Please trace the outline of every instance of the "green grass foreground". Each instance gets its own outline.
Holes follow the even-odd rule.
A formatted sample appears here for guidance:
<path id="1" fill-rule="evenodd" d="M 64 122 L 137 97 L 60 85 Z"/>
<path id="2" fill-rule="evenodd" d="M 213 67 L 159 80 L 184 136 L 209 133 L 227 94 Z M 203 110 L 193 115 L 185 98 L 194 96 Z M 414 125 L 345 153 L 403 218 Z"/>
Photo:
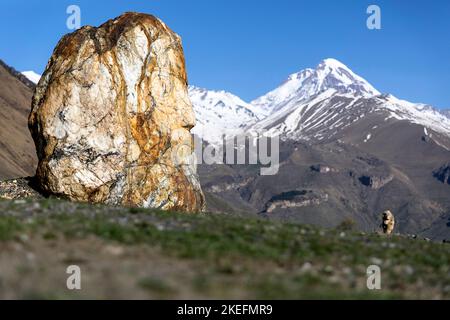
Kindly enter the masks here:
<path id="1" fill-rule="evenodd" d="M 53 199 L 36 200 L 0 201 L 0 298 L 33 298 L 54 299 L 79 298 L 124 299 L 128 298 L 231 299 L 391 299 L 405 298 L 450 299 L 450 245 L 399 236 L 388 237 L 340 229 L 322 229 L 310 226 L 269 221 L 262 219 L 213 214 L 189 214 L 171 213 L 154 210 L 113 207 L 75 203 Z M 82 290 L 72 292 L 66 288 L 66 267 L 71 264 L 79 265 L 82 271 Z M 374 264 L 381 266 L 381 290 L 367 290 L 367 266 Z"/>

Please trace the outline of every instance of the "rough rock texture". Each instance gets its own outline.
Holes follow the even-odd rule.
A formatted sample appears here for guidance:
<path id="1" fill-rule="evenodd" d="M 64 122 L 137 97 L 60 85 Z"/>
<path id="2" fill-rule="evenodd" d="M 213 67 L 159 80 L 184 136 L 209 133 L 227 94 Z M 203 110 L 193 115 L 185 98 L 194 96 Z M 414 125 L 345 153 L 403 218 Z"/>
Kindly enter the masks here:
<path id="1" fill-rule="evenodd" d="M 316 164 L 318 165 L 313 165 L 311 166 L 311 170 L 316 172 L 323 173 L 335 173 L 339 171 L 329 166 L 324 165 L 320 164 Z"/>
<path id="2" fill-rule="evenodd" d="M 443 183 L 446 183 L 450 185 L 450 163 L 449 163 L 442 166 L 438 169 L 433 172 L 433 176 Z"/>
<path id="3" fill-rule="evenodd" d="M 18 179 L 14 179 L 10 180 L 0 181 L 0 199 L 8 199 L 6 200 L 18 199 L 31 198 L 35 199 L 44 198 L 32 187 L 34 180 L 30 178 L 20 178 Z"/>
<path id="4" fill-rule="evenodd" d="M 275 209 L 299 208 L 309 206 L 316 206 L 328 200 L 328 194 L 323 193 L 310 190 L 292 190 L 294 191 L 285 192 L 280 194 L 273 197 L 266 203 L 264 213 L 272 213 Z"/>
<path id="5" fill-rule="evenodd" d="M 394 176 L 392 174 L 388 174 L 386 175 L 371 175 L 373 176 L 368 175 L 364 175 L 359 178 L 360 182 L 364 185 L 369 187 L 373 189 L 379 189 L 381 188 L 393 180 Z"/>
<path id="6" fill-rule="evenodd" d="M 388 235 L 392 234 L 395 226 L 395 220 L 394 216 L 390 210 L 387 210 L 383 212 L 382 217 L 382 223 L 381 228 L 382 226 L 383 233 Z"/>
<path id="7" fill-rule="evenodd" d="M 97 28 L 86 26 L 60 40 L 35 91 L 29 122 L 29 126 L 36 145 L 39 161 L 36 178 L 42 191 L 74 200 L 187 211 L 201 211 L 204 207 L 204 199 L 191 156 L 192 142 L 190 130 L 195 124 L 195 118 L 187 90 L 187 78 L 183 51 L 180 38 L 161 21 L 150 15 L 135 13 L 126 13 L 121 16 L 109 21 Z"/>

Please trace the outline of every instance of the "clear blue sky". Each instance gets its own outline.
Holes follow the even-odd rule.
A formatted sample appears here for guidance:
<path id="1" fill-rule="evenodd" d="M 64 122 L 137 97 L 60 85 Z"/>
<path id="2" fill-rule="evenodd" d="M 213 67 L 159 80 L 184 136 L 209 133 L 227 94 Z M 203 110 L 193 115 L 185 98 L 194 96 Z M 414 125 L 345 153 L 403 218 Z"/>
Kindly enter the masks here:
<path id="1" fill-rule="evenodd" d="M 81 1 L 49 0 L 0 0 L 0 58 L 20 71 L 31 70 L 42 72 L 53 49 L 60 37 L 69 31 L 66 27 L 66 7 L 71 4 L 80 5 L 82 13 L 82 25 L 97 25 L 126 11 L 137 11 L 154 14 L 164 21 L 183 38 L 190 83 L 201 87 L 231 91 L 246 100 L 250 100 L 276 87 L 290 74 L 307 67 L 315 67 L 322 59 L 330 57 L 338 59 L 373 84 L 377 89 L 411 101 L 428 103 L 440 108 L 450 108 L 450 1 L 376 0 L 312 0 L 308 1 L 294 0 L 98 0 Z M 373 31 L 366 28 L 366 9 L 371 3 L 381 6 L 382 20 L 382 29 Z"/>

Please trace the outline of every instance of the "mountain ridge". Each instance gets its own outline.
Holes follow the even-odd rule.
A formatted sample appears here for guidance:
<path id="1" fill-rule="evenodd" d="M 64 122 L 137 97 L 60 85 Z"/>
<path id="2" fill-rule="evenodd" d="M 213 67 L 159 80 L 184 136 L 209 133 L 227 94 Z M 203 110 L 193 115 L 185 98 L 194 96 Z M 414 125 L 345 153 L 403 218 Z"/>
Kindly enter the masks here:
<path id="1" fill-rule="evenodd" d="M 34 175 L 35 167 L 37 161 L 33 142 L 27 126 L 28 115 L 30 111 L 33 84 L 17 71 L 0 60 L 0 160 L 0 179 Z"/>
<path id="2" fill-rule="evenodd" d="M 7 63 L 0 59 L 0 66 L 4 68 L 10 75 L 16 78 L 20 81 L 25 85 L 31 89 L 33 89 L 34 88 L 36 83 L 27 76 L 27 75 L 20 72 L 15 69 L 7 64 Z"/>

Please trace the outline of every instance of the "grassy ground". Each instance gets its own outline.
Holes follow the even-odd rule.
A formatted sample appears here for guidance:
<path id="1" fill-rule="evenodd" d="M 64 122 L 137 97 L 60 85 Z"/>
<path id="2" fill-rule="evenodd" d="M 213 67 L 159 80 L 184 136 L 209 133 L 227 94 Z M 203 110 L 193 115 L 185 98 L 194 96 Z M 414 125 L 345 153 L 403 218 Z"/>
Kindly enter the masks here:
<path id="1" fill-rule="evenodd" d="M 450 245 L 397 236 L 387 237 L 337 229 L 329 230 L 307 226 L 223 215 L 195 215 L 161 212 L 153 210 L 120 208 L 73 203 L 52 199 L 32 200 L 0 201 L 0 298 L 106 298 L 139 298 L 221 299 L 236 298 L 267 299 L 329 298 L 333 299 L 450 298 Z M 71 291 L 66 288 L 66 267 L 77 264 L 81 269 L 82 290 Z M 368 290 L 366 286 L 366 268 L 373 263 L 381 267 L 381 290 Z"/>

